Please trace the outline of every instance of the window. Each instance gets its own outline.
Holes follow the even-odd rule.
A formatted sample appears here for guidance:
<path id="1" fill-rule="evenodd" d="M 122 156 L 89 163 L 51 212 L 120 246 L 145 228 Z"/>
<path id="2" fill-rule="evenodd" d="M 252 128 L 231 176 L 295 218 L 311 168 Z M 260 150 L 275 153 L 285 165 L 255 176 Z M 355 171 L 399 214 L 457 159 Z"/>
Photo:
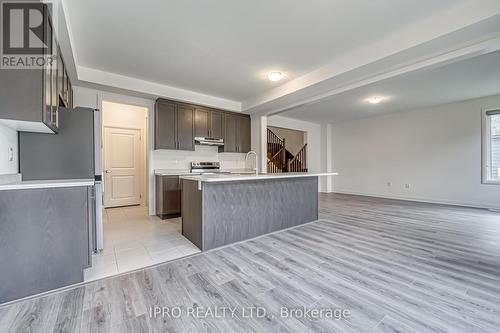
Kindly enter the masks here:
<path id="1" fill-rule="evenodd" d="M 500 184 L 500 108 L 495 109 L 491 109 L 483 111 L 483 183 L 489 183 Z"/>

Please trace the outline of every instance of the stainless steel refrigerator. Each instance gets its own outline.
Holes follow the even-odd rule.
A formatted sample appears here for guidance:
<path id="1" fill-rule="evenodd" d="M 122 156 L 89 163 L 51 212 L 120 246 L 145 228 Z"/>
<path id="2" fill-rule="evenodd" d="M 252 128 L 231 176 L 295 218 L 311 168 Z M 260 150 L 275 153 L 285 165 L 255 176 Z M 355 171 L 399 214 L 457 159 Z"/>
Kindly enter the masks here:
<path id="1" fill-rule="evenodd" d="M 102 228 L 102 175 L 100 154 L 101 150 L 101 128 L 99 111 L 89 108 L 59 108 L 59 128 L 58 133 L 54 134 L 19 132 L 19 167 L 23 180 L 50 180 L 73 179 L 95 179 L 95 215 L 92 222 L 93 244 L 94 251 L 99 251 L 103 249 Z"/>

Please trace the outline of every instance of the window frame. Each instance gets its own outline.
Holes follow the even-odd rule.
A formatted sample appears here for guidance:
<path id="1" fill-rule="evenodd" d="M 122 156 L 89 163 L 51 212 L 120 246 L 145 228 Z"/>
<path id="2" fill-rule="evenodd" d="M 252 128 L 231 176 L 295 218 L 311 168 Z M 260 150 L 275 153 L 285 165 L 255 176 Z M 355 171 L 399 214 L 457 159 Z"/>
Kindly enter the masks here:
<path id="1" fill-rule="evenodd" d="M 491 127 L 490 116 L 486 113 L 493 111 L 500 111 L 500 106 L 495 107 L 483 108 L 481 114 L 482 121 L 481 125 L 482 147 L 482 159 L 481 163 L 482 177 L 482 184 L 495 185 L 500 185 L 500 179 L 490 179 L 491 174 L 490 169 L 491 171 Z"/>

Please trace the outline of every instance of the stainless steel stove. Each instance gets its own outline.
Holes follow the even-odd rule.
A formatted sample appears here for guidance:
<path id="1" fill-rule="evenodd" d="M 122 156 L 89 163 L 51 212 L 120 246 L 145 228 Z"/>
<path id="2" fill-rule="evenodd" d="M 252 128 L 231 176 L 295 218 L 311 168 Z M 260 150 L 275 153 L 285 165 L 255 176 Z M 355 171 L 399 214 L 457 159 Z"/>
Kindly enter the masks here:
<path id="1" fill-rule="evenodd" d="M 192 162 L 190 163 L 191 167 L 191 173 L 201 173 L 205 174 L 214 173 L 220 173 L 220 163 L 218 162 Z"/>

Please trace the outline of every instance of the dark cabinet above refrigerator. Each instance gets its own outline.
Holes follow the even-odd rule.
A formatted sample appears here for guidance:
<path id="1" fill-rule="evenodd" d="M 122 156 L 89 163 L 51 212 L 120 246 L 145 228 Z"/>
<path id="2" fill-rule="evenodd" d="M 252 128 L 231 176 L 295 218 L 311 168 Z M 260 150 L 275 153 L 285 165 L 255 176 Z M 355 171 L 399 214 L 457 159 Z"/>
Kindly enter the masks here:
<path id="1" fill-rule="evenodd" d="M 92 179 L 101 173 L 96 169 L 95 157 L 101 145 L 94 137 L 100 126 L 96 128 L 95 119 L 97 111 L 87 108 L 78 108 L 74 109 L 60 108 L 59 115 L 61 126 L 57 135 L 41 133 L 31 133 L 25 132 L 19 133 L 19 168 L 24 180 L 78 179 Z"/>
<path id="2" fill-rule="evenodd" d="M 58 112 L 60 107 L 72 107 L 72 101 L 73 95 L 72 88 L 58 43 L 47 5 L 43 5 L 43 39 L 47 48 L 44 55 L 46 59 L 52 55 L 53 61 L 46 61 L 44 68 L 32 69 L 24 69 L 14 68 L 10 69 L 2 68 L 0 78 L 0 123 L 19 131 L 33 132 L 54 133 L 58 132 L 59 122 Z"/>

